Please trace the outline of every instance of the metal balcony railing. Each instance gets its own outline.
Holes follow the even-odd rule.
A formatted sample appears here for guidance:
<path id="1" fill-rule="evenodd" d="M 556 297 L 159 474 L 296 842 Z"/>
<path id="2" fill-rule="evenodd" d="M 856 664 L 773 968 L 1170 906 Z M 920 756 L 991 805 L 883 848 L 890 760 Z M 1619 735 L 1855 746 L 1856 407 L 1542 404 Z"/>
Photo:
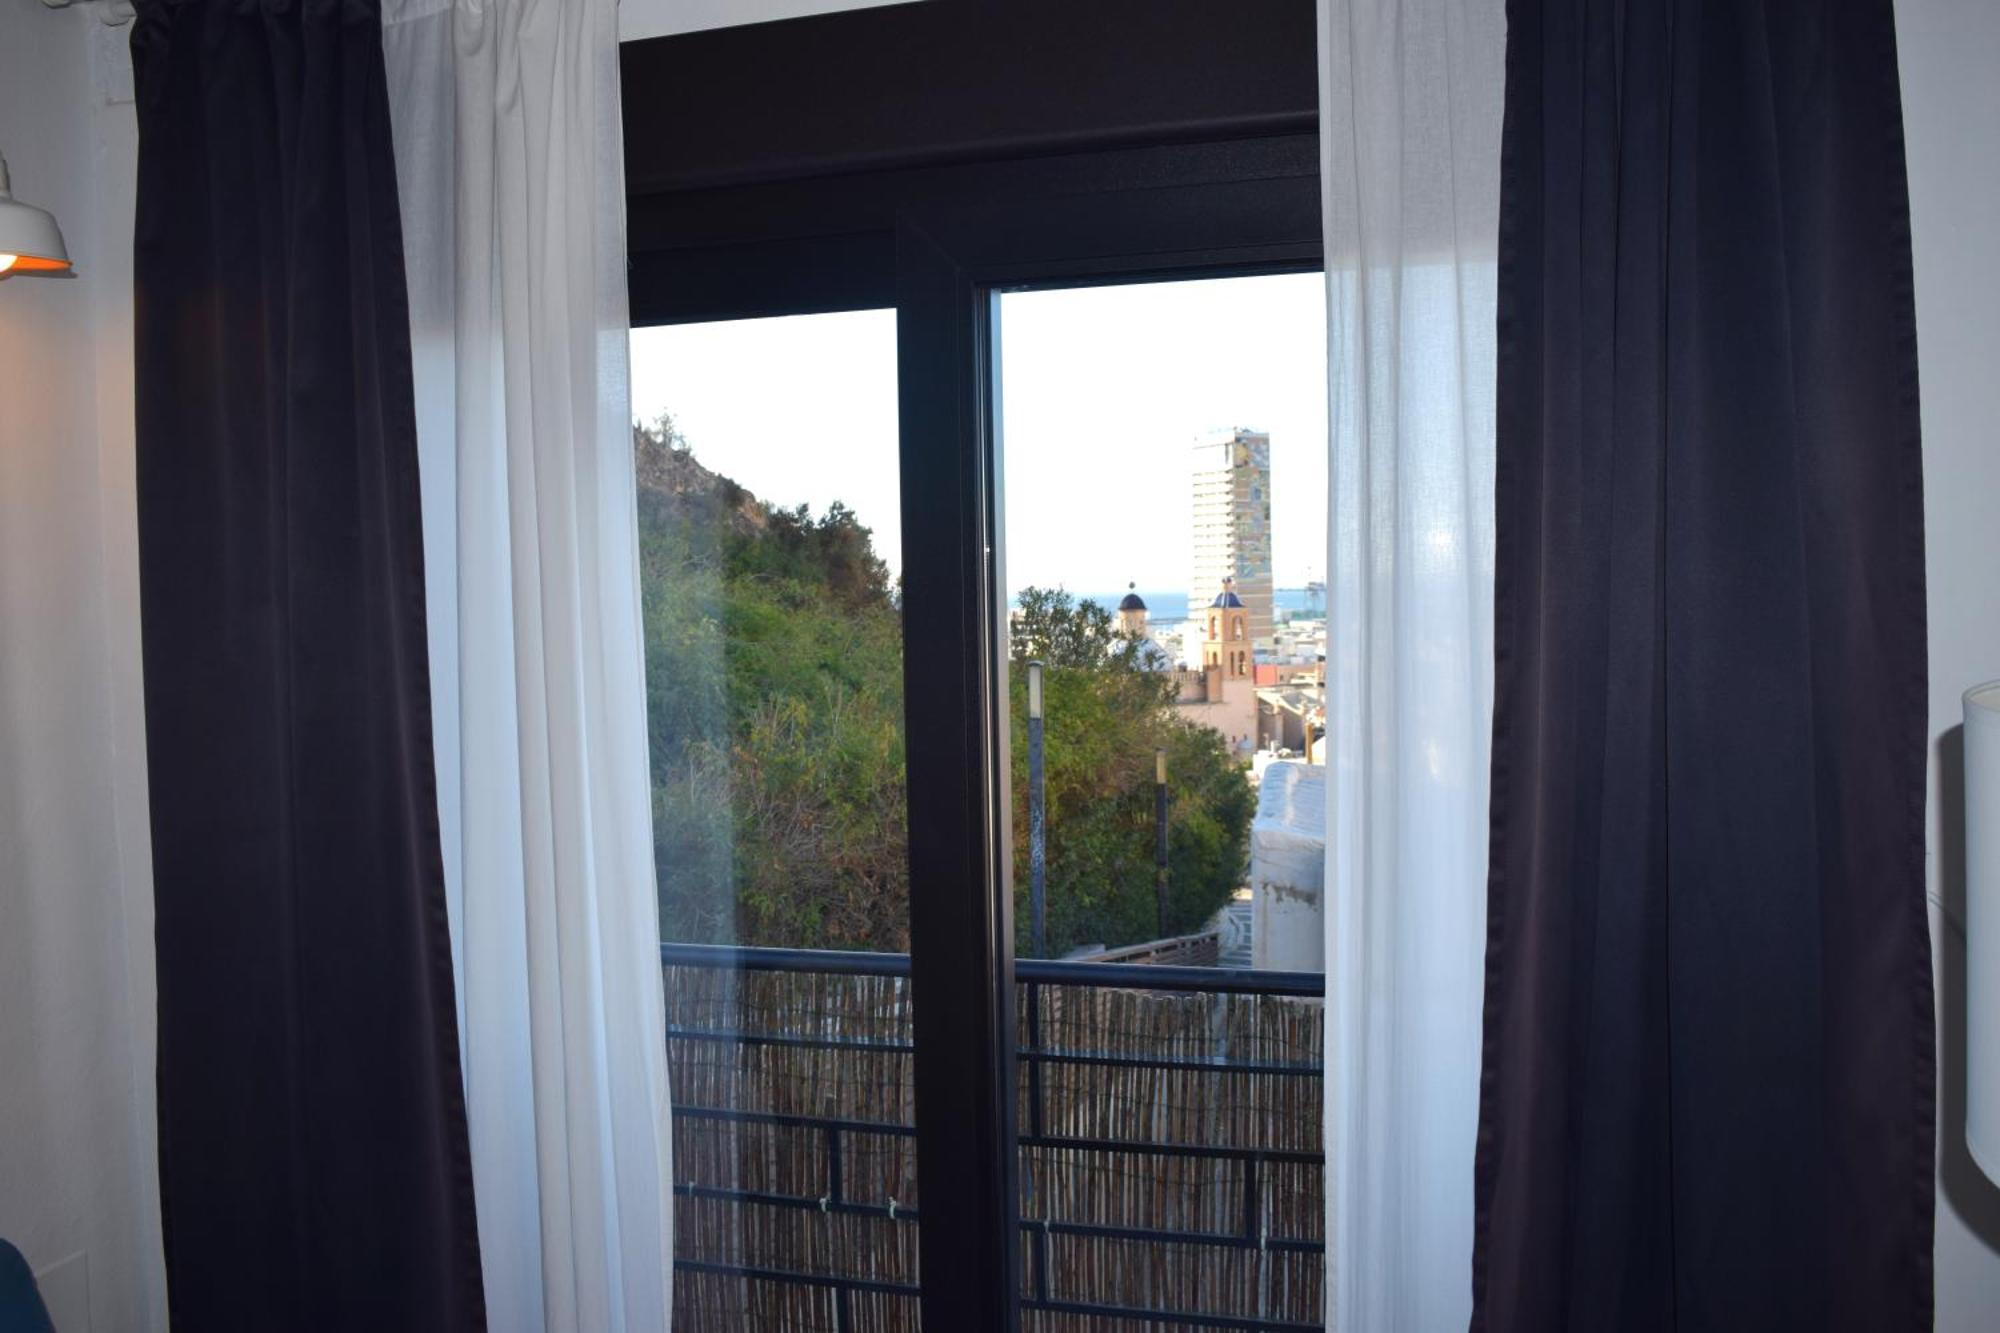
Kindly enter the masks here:
<path id="1" fill-rule="evenodd" d="M 1319 1329 L 1324 1258 L 1319 975 L 1171 965 L 1025 960 L 1017 963 L 1023 1326 L 1037 1330 L 1223 1328 L 1277 1331 Z M 827 1330 L 858 1333 L 917 1328 L 916 1191 L 907 955 L 663 944 L 676 1123 L 677 1327 Z"/>

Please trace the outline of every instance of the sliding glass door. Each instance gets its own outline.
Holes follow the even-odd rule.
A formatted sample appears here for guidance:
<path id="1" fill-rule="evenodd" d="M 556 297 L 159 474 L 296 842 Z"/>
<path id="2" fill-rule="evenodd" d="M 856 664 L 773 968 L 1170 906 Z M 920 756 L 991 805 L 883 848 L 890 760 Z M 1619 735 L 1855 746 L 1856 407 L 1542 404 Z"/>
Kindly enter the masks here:
<path id="1" fill-rule="evenodd" d="M 996 562 L 1005 591 L 1018 1088 L 1018 1214 L 1023 1245 L 1024 1328 L 1221 1326 L 1261 1330 L 1318 1328 L 1324 1288 L 1320 947 L 1316 861 L 1323 851 L 1318 751 L 1324 732 L 1326 465 L 1324 284 L 1318 270 L 997 291 L 994 411 L 1004 528 Z"/>
<path id="2" fill-rule="evenodd" d="M 1296 869 L 1315 830 L 1297 827 L 1320 737 L 1323 396 L 1317 197 L 1308 144 L 1260 157 L 1267 174 L 1246 182 L 1204 154 L 1171 158 L 1173 182 L 977 198 L 898 210 L 892 307 L 660 325 L 633 334 L 653 776 L 676 1154 L 676 1319 L 683 1329 L 882 1331 L 1315 1326 L 1322 1297 L 1318 930 Z M 1267 833 L 1291 860 L 1258 861 Z"/>
<path id="3" fill-rule="evenodd" d="M 1324 312 L 1319 303 L 1317 190 L 1310 178 L 1110 192 L 907 214 L 898 236 L 918 1171 L 924 1190 L 925 1319 L 940 1327 L 1304 1329 L 1319 1326 L 1324 1271 L 1317 885 L 1303 880 L 1319 783 L 1312 759 L 1323 732 Z M 1188 392 L 1207 382 L 1227 396 L 1257 396 L 1229 383 L 1232 357 L 1272 390 L 1228 411 Z M 1253 843 L 1260 832 L 1289 852 L 1259 872 Z"/>
<path id="4" fill-rule="evenodd" d="M 903 567 L 893 311 L 875 310 L 657 327 L 634 332 L 632 354 L 654 816 L 674 1131 L 676 1328 L 697 1330 L 910 1329 L 920 1325 L 904 710 Z"/>

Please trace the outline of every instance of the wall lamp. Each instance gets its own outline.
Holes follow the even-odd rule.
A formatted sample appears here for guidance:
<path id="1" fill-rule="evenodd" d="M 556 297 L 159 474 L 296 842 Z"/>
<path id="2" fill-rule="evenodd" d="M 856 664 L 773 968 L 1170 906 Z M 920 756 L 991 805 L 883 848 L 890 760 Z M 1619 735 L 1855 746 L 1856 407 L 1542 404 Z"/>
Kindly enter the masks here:
<path id="1" fill-rule="evenodd" d="M 14 200 L 4 157 L 0 157 L 0 279 L 27 274 L 62 276 L 72 274 L 72 269 L 66 247 L 55 218 L 48 211 Z"/>

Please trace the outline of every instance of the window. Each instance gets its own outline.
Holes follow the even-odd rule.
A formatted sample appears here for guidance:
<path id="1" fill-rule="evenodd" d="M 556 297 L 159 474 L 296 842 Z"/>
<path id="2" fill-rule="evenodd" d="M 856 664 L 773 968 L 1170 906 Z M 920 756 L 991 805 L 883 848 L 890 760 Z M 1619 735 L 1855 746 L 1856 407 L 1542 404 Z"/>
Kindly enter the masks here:
<path id="1" fill-rule="evenodd" d="M 894 312 L 866 311 L 640 329 L 631 338 L 656 837 L 663 936 L 672 943 L 908 952 L 909 934 L 903 750 L 900 504 L 896 431 Z"/>
<path id="2" fill-rule="evenodd" d="M 909 1293 L 871 1292 L 872 1328 L 899 1328 L 916 1320 L 916 1233 L 916 1172 L 901 604 L 901 556 L 894 313 L 867 311 L 635 329 L 632 356 L 653 801 L 675 1129 L 677 1326 L 782 1330 L 829 1296 L 823 1289 L 745 1278 L 731 1269 L 824 1267 L 886 1276 Z"/>
<path id="3" fill-rule="evenodd" d="M 691 844 L 662 878 L 668 968 L 700 969 L 705 980 L 672 979 L 677 1149 L 677 1321 L 681 1328 L 1002 1330 L 1196 1319 L 1285 1328 L 1319 1299 L 1318 1142 L 1317 979 L 1177 962 L 1042 957 L 1019 943 L 1028 773 L 1025 661 L 1015 662 L 1013 612 L 1045 585 L 1009 576 L 1033 547 L 1087 537 L 1032 512 L 1055 483 L 1007 470 L 1030 436 L 1005 399 L 1027 381 L 1034 349 L 1006 341 L 1062 290 L 1192 291 L 1206 283 L 1311 282 L 1319 245 L 1311 7 L 1238 12 L 1173 0 L 1022 1 L 1009 7 L 918 4 L 635 45 L 624 53 L 633 310 L 635 333 L 635 400 L 648 404 L 646 339 L 674 340 L 700 382 L 659 396 L 695 464 L 755 497 L 708 586 L 714 622 L 667 618 L 663 652 L 687 654 L 694 634 L 721 666 L 661 683 L 710 701 L 666 735 L 669 762 L 710 780 L 685 782 Z M 1083 929 L 1071 943 L 1159 947 L 1156 798 L 1167 790 L 1169 927 L 1241 917 L 1226 874 L 1193 875 L 1202 853 L 1172 822 L 1212 797 L 1247 801 L 1260 731 L 1252 668 L 1275 626 L 1209 614 L 1237 508 L 1272 496 L 1207 485 L 1199 514 L 1191 463 L 1177 471 L 1191 509 L 1161 525 L 1105 496 L 1089 521 L 1215 545 L 1214 564 L 1176 578 L 1193 643 L 1146 684 L 1174 680 L 1165 745 L 1148 744 L 1156 714 L 1107 713 L 1122 735 L 1104 855 L 1083 882 L 1131 889 L 1130 930 Z M 889 687 L 825 645 L 829 623 L 790 641 L 760 579 L 832 590 L 833 580 L 749 555 L 774 527 L 786 557 L 846 549 L 844 531 L 819 531 L 838 498 L 885 564 L 899 631 L 903 837 L 826 843 L 829 805 L 869 829 L 867 748 L 820 767 L 802 737 L 850 704 L 878 723 Z M 895 329 L 892 343 L 894 416 L 870 409 L 871 441 L 836 442 L 753 480 L 750 421 L 787 405 L 838 415 L 835 387 L 813 388 L 812 373 L 844 360 L 852 333 L 787 359 L 736 340 L 861 314 Z M 1255 1141 L 1143 1118 L 1145 1080 L 1179 1080 L 1178 1104 L 1224 1103 L 1181 1047 L 1216 1025 L 1289 1054 L 1236 1081 L 1284 1092 L 1307 1139 Z M 903 852 L 907 943 L 895 950 L 874 925 L 815 937 L 838 921 L 770 910 L 784 882 L 744 873 L 754 863 L 820 874 L 832 846 L 877 866 Z M 805 484 L 828 459 L 878 469 L 877 441 L 894 451 L 899 535 L 834 485 Z M 1127 644 L 1154 639 L 1115 605 L 1138 569 L 1078 580 L 1038 609 L 1075 624 L 1082 593 Z M 1044 758 L 1077 769 L 1075 685 L 1050 658 Z M 751 669 L 821 702 L 824 718 L 759 705 Z M 1070 856 L 1095 811 L 1072 801 L 1043 850 Z M 1196 725 L 1213 756 L 1212 794 L 1174 785 L 1206 771 L 1178 748 Z M 818 771 L 820 804 L 773 805 L 769 792 Z M 1050 437 L 1080 466 L 1109 442 L 1059 430 Z M 735 377 L 716 418 L 677 404 Z M 785 860 L 757 840 L 805 828 L 804 854 Z M 1023 79 L 1061 48 L 1074 78 Z M 795 720 L 759 750 L 753 730 L 781 712 Z M 1245 333 L 1221 323 L 1194 334 L 1218 350 Z M 1166 1026 L 1146 1034 L 1126 1022 L 1143 1010 Z"/>
<path id="4" fill-rule="evenodd" d="M 1321 1318 L 1323 1209 L 1318 978 L 1252 968 L 1261 960 L 1252 833 L 1260 782 L 1279 760 L 1275 740 L 1258 755 L 1260 693 L 1250 671 L 1252 651 L 1302 671 L 1325 623 L 1307 614 L 1306 588 L 1320 578 L 1326 549 L 1324 286 L 1317 270 L 1260 275 L 996 291 L 992 378 L 1002 529 L 996 564 L 1008 603 L 1007 714 L 1020 1115 L 1017 1129 L 1024 1314 L 1084 1307 L 1121 1321 L 1164 1310 L 1245 1326 L 1314 1324 Z M 1257 440 L 1254 487 L 1215 484 L 1211 458 L 1215 438 Z M 1250 610 L 1202 613 L 1208 600 L 1241 587 Z M 1274 630 L 1248 644 L 1251 616 Z"/>
<path id="5" fill-rule="evenodd" d="M 1016 956 L 1055 959 L 1094 951 L 1136 958 L 1179 938 L 1203 961 L 1244 886 L 1255 785 L 1224 776 L 1250 777 L 1257 702 L 1251 651 L 1304 670 L 1324 635 L 1324 620 L 1306 615 L 1306 589 L 1322 578 L 1326 546 L 1325 290 L 1319 272 L 1008 290 L 997 294 L 996 434 L 1002 443 L 1000 560 L 1008 604 Z M 1240 586 L 1271 633 L 1250 646 L 1245 612 L 1202 608 Z M 1257 440 L 1256 461 L 1223 473 L 1213 469 L 1217 441 Z M 1035 661 L 1044 677 L 1042 718 L 1030 719 L 1023 670 Z M 1170 801 L 1156 812 L 1155 751 L 1172 751 Z M 1040 750 L 1041 797 L 1029 788 L 1030 749 Z M 1168 850 L 1167 893 L 1155 882 L 1161 848 Z M 1201 678 L 1204 665 L 1225 667 L 1218 682 Z"/>

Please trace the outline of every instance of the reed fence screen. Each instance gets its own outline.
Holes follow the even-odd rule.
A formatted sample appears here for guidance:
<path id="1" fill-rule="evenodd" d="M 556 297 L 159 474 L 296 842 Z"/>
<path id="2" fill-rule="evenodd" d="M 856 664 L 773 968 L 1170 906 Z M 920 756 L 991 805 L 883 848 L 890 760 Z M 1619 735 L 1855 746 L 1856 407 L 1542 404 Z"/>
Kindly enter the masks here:
<path id="1" fill-rule="evenodd" d="M 1035 1333 L 1101 1333 L 1201 1328 L 1300 1330 L 1321 1328 L 1324 1273 L 1321 1010 L 1315 978 L 1187 967 L 1023 962 L 1017 971 L 1022 1327 Z M 695 946 L 664 947 L 670 1073 L 675 1108 L 676 1328 L 683 1333 L 900 1333 L 918 1328 L 917 1175 L 907 956 L 833 955 L 841 971 L 822 971 L 830 956 Z"/>

